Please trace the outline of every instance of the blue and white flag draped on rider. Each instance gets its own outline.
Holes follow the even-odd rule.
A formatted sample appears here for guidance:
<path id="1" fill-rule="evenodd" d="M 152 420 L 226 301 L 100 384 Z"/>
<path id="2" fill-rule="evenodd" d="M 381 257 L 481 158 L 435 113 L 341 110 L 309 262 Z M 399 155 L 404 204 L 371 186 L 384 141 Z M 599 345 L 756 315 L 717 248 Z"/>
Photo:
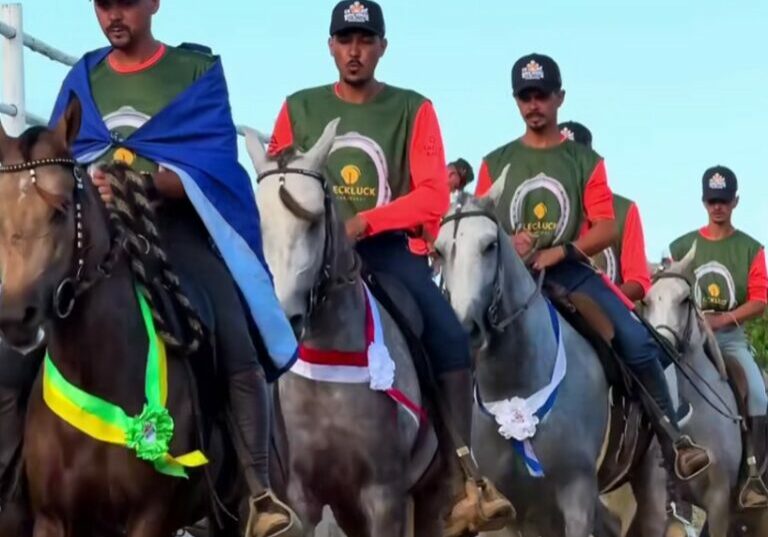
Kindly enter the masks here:
<path id="1" fill-rule="evenodd" d="M 92 163 L 117 144 L 178 174 L 188 197 L 206 226 L 243 295 L 271 359 L 263 364 L 269 378 L 273 379 L 291 367 L 297 356 L 297 341 L 276 297 L 271 275 L 263 256 L 259 216 L 249 176 L 238 161 L 236 137 L 222 65 L 218 57 L 209 70 L 173 100 L 170 104 L 123 140 L 116 140 L 105 124 L 91 93 L 89 74 L 110 52 L 109 47 L 86 54 L 72 69 L 63 83 L 51 117 L 51 126 L 56 123 L 66 108 L 72 94 L 77 95 L 82 106 L 81 128 L 73 149 L 74 156 L 82 164 Z"/>
<path id="2" fill-rule="evenodd" d="M 495 419 L 499 427 L 498 431 L 501 436 L 511 441 L 515 450 L 522 458 L 530 475 L 537 477 L 544 477 L 543 468 L 534 451 L 531 439 L 536 435 L 537 425 L 546 418 L 556 402 L 559 388 L 566 374 L 567 362 L 561 327 L 556 309 L 547 301 L 548 308 L 557 345 L 557 352 L 551 380 L 548 384 L 527 398 L 514 397 L 494 402 L 483 402 L 477 387 L 475 394 L 479 407 L 484 414 Z"/>

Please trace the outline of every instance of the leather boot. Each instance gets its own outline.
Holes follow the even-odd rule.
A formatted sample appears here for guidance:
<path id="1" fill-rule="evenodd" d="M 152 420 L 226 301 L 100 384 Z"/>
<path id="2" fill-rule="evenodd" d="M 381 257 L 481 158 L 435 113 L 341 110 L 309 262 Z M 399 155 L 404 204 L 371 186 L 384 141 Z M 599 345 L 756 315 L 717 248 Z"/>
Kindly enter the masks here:
<path id="1" fill-rule="evenodd" d="M 677 420 L 677 414 L 673 406 L 664 374 L 660 364 L 654 361 L 634 370 L 635 375 L 658 410 L 651 408 L 646 398 L 642 398 L 656 434 L 659 440 L 664 458 L 674 469 L 674 473 L 680 480 L 687 481 L 704 472 L 711 465 L 711 457 L 708 450 L 694 443 L 689 436 L 681 434 Z M 659 410 L 664 418 L 658 416 Z M 661 423 L 659 419 L 663 419 L 665 423 Z"/>
<path id="2" fill-rule="evenodd" d="M 23 427 L 23 416 L 19 404 L 20 393 L 16 390 L 0 385 L 0 511 L 14 492 L 19 476 L 18 457 L 22 439 Z"/>
<path id="3" fill-rule="evenodd" d="M 739 496 L 740 507 L 747 509 L 763 509 L 768 508 L 768 489 L 763 478 L 763 474 L 765 470 L 766 454 L 768 439 L 768 416 L 757 416 L 749 418 L 749 429 L 745 437 L 747 472 L 746 478 L 742 485 Z"/>
<path id="4" fill-rule="evenodd" d="M 514 522 L 515 512 L 509 500 L 502 495 L 488 479 L 478 476 L 473 476 L 469 466 L 474 467 L 469 449 L 471 434 L 473 403 L 472 390 L 472 377 L 470 369 L 447 372 L 440 376 L 438 380 L 441 401 L 447 414 L 446 419 L 450 419 L 463 445 L 455 446 L 449 434 L 444 442 L 451 446 L 446 450 L 452 485 L 452 507 L 445 523 L 443 533 L 443 537 L 459 537 L 484 532 L 500 530 Z"/>
<path id="5" fill-rule="evenodd" d="M 299 537 L 303 535 L 301 525 L 296 514 L 269 489 L 268 470 L 269 433 L 269 418 L 270 408 L 268 387 L 263 372 L 256 367 L 231 375 L 228 380 L 231 435 L 241 464 L 243 468 L 250 495 L 249 502 L 249 518 L 246 526 L 245 537 Z"/>

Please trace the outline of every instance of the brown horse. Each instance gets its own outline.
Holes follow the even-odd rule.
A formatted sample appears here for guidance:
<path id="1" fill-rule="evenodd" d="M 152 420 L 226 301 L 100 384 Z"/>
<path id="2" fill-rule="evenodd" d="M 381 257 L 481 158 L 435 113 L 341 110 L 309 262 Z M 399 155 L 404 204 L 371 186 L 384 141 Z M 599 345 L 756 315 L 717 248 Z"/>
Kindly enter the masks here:
<path id="1" fill-rule="evenodd" d="M 74 98 L 53 130 L 34 128 L 13 139 L 0 128 L 0 257 L 2 289 L 0 296 L 0 329 L 4 342 L 17 349 L 33 349 L 45 334 L 50 360 L 67 381 L 80 389 L 122 408 L 128 416 L 139 416 L 146 401 L 145 380 L 149 341 L 140 309 L 133 277 L 123 241 L 116 241 L 106 208 L 71 158 L 69 149 L 80 127 L 80 104 Z M 91 536 L 170 537 L 175 530 L 209 515 L 210 507 L 203 469 L 188 470 L 189 479 L 165 476 L 127 447 L 96 440 L 56 416 L 44 397 L 42 368 L 33 386 L 28 406 L 23 455 L 33 537 L 80 537 Z M 170 356 L 167 363 L 168 392 L 166 406 L 176 425 L 168 453 L 175 456 L 200 447 L 189 372 L 183 360 Z M 205 453 L 210 461 L 206 470 L 213 479 L 222 477 L 223 443 L 215 428 Z M 231 526 L 220 534 L 236 535 Z M 18 529 L 14 536 L 26 533 Z"/>

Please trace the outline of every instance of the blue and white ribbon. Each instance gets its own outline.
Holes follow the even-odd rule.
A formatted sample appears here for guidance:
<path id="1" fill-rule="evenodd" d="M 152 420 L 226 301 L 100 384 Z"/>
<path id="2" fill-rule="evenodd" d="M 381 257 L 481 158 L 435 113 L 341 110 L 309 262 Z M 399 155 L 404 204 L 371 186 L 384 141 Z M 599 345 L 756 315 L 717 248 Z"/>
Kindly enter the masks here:
<path id="1" fill-rule="evenodd" d="M 498 431 L 501 436 L 511 441 L 514 449 L 522 458 L 530 475 L 537 477 L 544 477 L 543 468 L 534 451 L 531 440 L 535 436 L 538 424 L 545 419 L 552 409 L 557 399 L 558 390 L 566 373 L 567 363 L 561 328 L 556 309 L 547 301 L 548 309 L 557 345 L 557 351 L 553 373 L 549 384 L 527 398 L 514 397 L 494 402 L 484 403 L 481 398 L 478 385 L 475 390 L 475 398 L 482 413 L 495 419 L 499 427 Z"/>

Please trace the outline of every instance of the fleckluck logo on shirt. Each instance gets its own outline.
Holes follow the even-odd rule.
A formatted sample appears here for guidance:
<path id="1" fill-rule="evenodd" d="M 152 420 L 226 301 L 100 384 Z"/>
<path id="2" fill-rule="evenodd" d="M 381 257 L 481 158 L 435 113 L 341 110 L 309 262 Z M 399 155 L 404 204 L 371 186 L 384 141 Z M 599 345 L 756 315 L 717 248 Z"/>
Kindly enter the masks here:
<path id="1" fill-rule="evenodd" d="M 726 188 L 726 179 L 720 173 L 716 173 L 710 177 L 709 182 L 709 188 L 712 189 L 721 190 Z"/>
<path id="2" fill-rule="evenodd" d="M 534 60 L 531 60 L 527 65 L 522 68 L 522 78 L 525 80 L 540 80 L 544 78 L 544 72 L 543 67 Z"/>
<path id="3" fill-rule="evenodd" d="M 712 261 L 697 268 L 694 272 L 696 283 L 694 295 L 696 302 L 701 309 L 732 310 L 737 306 L 736 299 L 736 289 L 733 277 L 727 267 L 717 261 Z"/>
<path id="4" fill-rule="evenodd" d="M 354 1 L 344 12 L 344 21 L 350 23 L 364 23 L 369 22 L 369 9 L 358 1 Z"/>
<path id="5" fill-rule="evenodd" d="M 335 158 L 344 159 L 340 164 L 338 160 L 334 166 L 338 171 L 340 181 L 335 181 L 331 188 L 335 197 L 342 200 L 354 202 L 359 210 L 380 206 L 388 203 L 391 199 L 391 191 L 388 180 L 389 174 L 387 160 L 382 149 L 376 141 L 357 132 L 350 132 L 335 138 L 329 159 L 334 159 L 334 154 L 341 150 L 354 150 L 350 152 L 339 153 Z M 335 167 L 341 164 L 340 168 Z"/>
<path id="6" fill-rule="evenodd" d="M 569 198 L 562 184 L 558 181 L 542 173 L 523 182 L 514 192 L 510 206 L 510 220 L 513 228 L 522 225 L 524 229 L 535 235 L 546 235 L 551 236 L 553 244 L 563 238 L 571 213 Z"/>

